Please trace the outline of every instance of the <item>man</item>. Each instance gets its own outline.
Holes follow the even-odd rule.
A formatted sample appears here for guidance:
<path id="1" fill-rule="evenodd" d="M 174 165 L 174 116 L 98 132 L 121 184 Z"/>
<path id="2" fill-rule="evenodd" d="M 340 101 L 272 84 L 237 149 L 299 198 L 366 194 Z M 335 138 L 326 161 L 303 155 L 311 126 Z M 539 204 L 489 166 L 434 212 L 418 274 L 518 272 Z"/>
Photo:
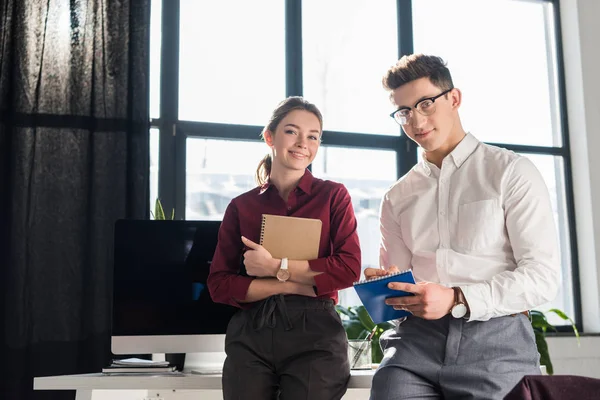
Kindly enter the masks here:
<path id="1" fill-rule="evenodd" d="M 462 94 L 453 84 L 450 73 L 440 57 L 422 55 L 403 56 L 384 76 L 383 82 L 396 109 L 391 115 L 401 126 L 406 135 L 423 149 L 423 160 L 391 187 L 382 200 L 380 216 L 381 232 L 380 263 L 383 269 L 368 268 L 364 273 L 367 280 L 400 269 L 412 268 L 418 284 L 393 283 L 390 287 L 415 294 L 386 300 L 388 306 L 407 310 L 413 314 L 382 336 L 381 343 L 385 356 L 373 379 L 371 400 L 436 398 L 500 399 L 514 387 L 524 375 L 539 374 L 539 358 L 531 325 L 525 311 L 551 301 L 557 293 L 560 272 L 557 239 L 548 191 L 540 174 L 530 160 L 507 150 L 484 144 L 463 129 L 459 115 Z M 510 112 L 525 112 L 516 107 Z M 489 122 L 498 124 L 503 117 Z M 501 115 L 508 110 L 496 110 Z"/>

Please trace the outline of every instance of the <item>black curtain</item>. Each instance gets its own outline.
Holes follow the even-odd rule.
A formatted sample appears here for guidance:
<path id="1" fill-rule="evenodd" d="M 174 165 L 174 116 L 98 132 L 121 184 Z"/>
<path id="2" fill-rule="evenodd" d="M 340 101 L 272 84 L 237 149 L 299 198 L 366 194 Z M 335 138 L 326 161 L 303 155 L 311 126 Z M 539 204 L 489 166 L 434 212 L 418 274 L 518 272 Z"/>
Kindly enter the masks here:
<path id="1" fill-rule="evenodd" d="M 148 100 L 150 0 L 0 0 L 0 340 L 0 399 L 74 399 L 74 392 L 33 392 L 33 377 L 91 372 L 97 372 L 110 361 L 110 346 L 113 225 L 118 218 L 146 218 L 148 211 L 149 104 Z"/>

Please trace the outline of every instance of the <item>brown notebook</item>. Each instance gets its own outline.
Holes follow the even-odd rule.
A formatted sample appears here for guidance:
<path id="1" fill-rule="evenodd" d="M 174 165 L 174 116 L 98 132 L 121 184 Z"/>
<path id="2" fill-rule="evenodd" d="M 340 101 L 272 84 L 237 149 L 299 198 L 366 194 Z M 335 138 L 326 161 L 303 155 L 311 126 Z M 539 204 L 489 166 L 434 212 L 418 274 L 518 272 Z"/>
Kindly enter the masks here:
<path id="1" fill-rule="evenodd" d="M 277 215 L 263 214 L 260 240 L 260 244 L 267 249 L 274 258 L 287 258 L 293 260 L 312 260 L 318 258 L 320 238 L 321 237 L 322 221 L 318 219 L 291 217 Z"/>

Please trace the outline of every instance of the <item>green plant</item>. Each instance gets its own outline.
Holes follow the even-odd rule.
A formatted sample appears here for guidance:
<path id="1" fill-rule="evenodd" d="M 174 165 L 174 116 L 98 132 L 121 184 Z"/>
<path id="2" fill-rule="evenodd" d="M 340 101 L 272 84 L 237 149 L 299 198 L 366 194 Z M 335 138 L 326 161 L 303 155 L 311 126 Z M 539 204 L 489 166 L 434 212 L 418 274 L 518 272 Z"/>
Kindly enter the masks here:
<path id="1" fill-rule="evenodd" d="M 175 210 L 173 209 L 171 213 L 170 218 L 166 218 L 162 205 L 159 199 L 157 198 L 155 202 L 155 210 L 153 214 L 151 210 L 150 212 L 151 215 L 154 220 L 174 220 L 175 214 Z"/>
<path id="2" fill-rule="evenodd" d="M 342 323 L 346 331 L 348 339 L 365 339 L 372 332 L 376 325 L 371 319 L 363 305 L 346 307 L 338 305 L 337 304 L 336 309 L 342 316 Z M 392 328 L 394 325 L 388 322 L 377 324 L 377 328 L 372 338 L 372 363 L 380 363 L 383 357 L 379 342 L 380 335 L 385 331 Z"/>
<path id="3" fill-rule="evenodd" d="M 546 370 L 549 375 L 553 375 L 553 366 L 550 357 L 548 347 L 546 340 L 546 334 L 548 330 L 554 331 L 558 331 L 553 325 L 548 322 L 545 313 L 537 310 L 532 310 L 530 313 L 530 320 L 534 331 L 537 348 L 540 355 L 540 364 L 546 366 Z M 547 312 L 551 312 L 555 314 L 565 321 L 569 321 L 577 339 L 579 344 L 579 333 L 574 323 L 571 318 L 567 316 L 564 312 L 558 309 L 551 309 Z"/>

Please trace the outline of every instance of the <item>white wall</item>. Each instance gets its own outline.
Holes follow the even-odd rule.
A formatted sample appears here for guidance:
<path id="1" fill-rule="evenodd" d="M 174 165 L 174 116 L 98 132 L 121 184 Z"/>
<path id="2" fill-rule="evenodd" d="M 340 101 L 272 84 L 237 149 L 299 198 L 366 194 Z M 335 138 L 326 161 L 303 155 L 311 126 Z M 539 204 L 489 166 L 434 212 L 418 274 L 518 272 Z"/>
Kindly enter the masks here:
<path id="1" fill-rule="evenodd" d="M 579 346 L 575 338 L 569 337 L 556 337 L 548 339 L 550 357 L 553 364 L 555 374 L 564 374 L 585 376 L 600 379 L 600 337 L 581 337 Z"/>

